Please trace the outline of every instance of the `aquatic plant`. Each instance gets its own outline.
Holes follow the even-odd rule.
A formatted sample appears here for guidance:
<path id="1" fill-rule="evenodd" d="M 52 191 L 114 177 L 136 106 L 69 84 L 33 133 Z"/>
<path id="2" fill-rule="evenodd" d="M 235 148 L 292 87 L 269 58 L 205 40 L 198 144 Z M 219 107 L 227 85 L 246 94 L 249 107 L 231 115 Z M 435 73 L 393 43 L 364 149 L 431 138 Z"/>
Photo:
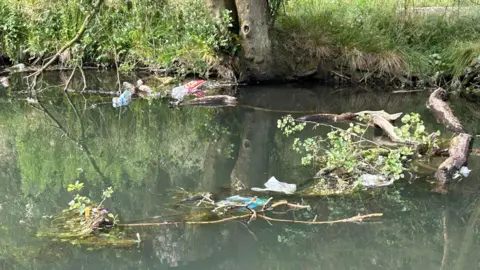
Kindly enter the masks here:
<path id="1" fill-rule="evenodd" d="M 128 239 L 126 233 L 116 228 L 118 221 L 118 216 L 109 212 L 109 210 L 102 207 L 102 203 L 113 194 L 113 189 L 110 187 L 102 192 L 102 201 L 96 205 L 88 196 L 81 196 L 77 193 L 69 203 L 69 207 L 63 210 L 58 215 L 54 216 L 50 228 L 44 232 L 36 233 L 40 237 L 49 237 L 63 241 L 67 241 L 73 244 L 83 244 L 95 247 L 112 246 L 118 246 L 125 247 L 137 243 L 139 240 Z M 67 189 L 70 192 L 79 192 L 83 189 L 84 184 L 77 181 L 73 184 L 70 184 Z"/>
<path id="2" fill-rule="evenodd" d="M 372 140 L 367 138 L 367 133 L 373 125 L 372 116 L 368 114 L 362 114 L 357 117 L 358 123 L 350 123 L 349 127 L 345 129 L 326 124 L 315 124 L 314 129 L 321 125 L 330 127 L 331 131 L 324 136 L 313 136 L 303 139 L 299 137 L 294 138 L 292 148 L 303 155 L 302 160 L 302 165 L 313 165 L 320 170 L 315 177 L 317 181 L 313 188 L 318 193 L 330 191 L 339 192 L 346 192 L 363 185 L 374 186 L 386 185 L 394 181 L 405 177 L 404 173 L 408 168 L 409 162 L 414 158 L 420 157 L 437 148 L 439 131 L 429 135 L 418 113 L 406 114 L 401 120 L 403 125 L 393 128 L 400 141 L 392 146 L 379 140 Z M 306 123 L 297 123 L 290 114 L 278 120 L 278 127 L 288 137 L 306 128 Z"/>

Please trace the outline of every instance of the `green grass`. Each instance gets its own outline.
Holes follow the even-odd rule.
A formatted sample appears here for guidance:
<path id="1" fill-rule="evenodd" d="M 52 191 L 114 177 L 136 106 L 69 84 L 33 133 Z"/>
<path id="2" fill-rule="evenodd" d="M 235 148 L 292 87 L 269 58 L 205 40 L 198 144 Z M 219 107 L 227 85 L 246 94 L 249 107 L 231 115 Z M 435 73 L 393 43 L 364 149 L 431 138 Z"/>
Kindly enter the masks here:
<path id="1" fill-rule="evenodd" d="M 273 39 L 278 57 L 297 66 L 302 65 L 330 64 L 337 70 L 358 70 L 395 76 L 411 74 L 429 76 L 440 71 L 458 76 L 480 52 L 480 7 L 467 0 L 271 0 L 279 7 L 273 31 Z M 113 66 L 117 64 L 123 69 L 141 66 L 156 67 L 177 67 L 179 71 L 201 73 L 220 63 L 219 54 L 233 54 L 237 48 L 229 29 L 230 20 L 227 13 L 219 20 L 213 19 L 205 9 L 203 0 L 107 0 L 79 44 L 72 47 L 65 55 L 66 64 L 82 63 L 104 66 Z M 27 62 L 37 58 L 47 59 L 75 35 L 84 18 L 91 8 L 86 0 L 61 1 L 57 0 L 2 0 L 0 4 L 0 55 L 6 55 L 16 62 Z M 423 7 L 440 7 L 435 10 L 414 9 Z M 285 1 L 283 6 L 276 4 Z"/>
<path id="2" fill-rule="evenodd" d="M 175 63 L 184 69 L 201 73 L 217 63 L 217 52 L 231 53 L 233 49 L 228 26 L 230 22 L 227 14 L 219 20 L 214 20 L 205 8 L 202 0 L 135 0 L 129 1 L 107 0 L 94 21 L 89 27 L 80 44 L 74 45 L 65 58 L 72 64 L 78 62 L 112 66 L 116 60 L 125 69 L 137 66 L 170 67 Z M 60 1 L 56 0 L 3 0 L 0 4 L 0 54 L 6 55 L 17 62 L 26 61 L 25 56 L 35 58 L 41 56 L 48 57 L 74 36 L 85 17 L 92 10 L 85 0 Z"/>
<path id="3" fill-rule="evenodd" d="M 410 74 L 423 75 L 433 74 L 441 68 L 458 76 L 480 52 L 480 23 L 480 6 L 463 7 L 472 2 L 462 1 L 459 9 L 455 1 L 433 1 L 361 0 L 291 0 L 287 4 L 283 13 L 277 19 L 275 31 L 283 49 L 295 56 L 306 55 L 310 61 L 314 60 L 318 62 L 333 61 L 337 68 L 344 68 L 397 75 L 406 75 Z M 453 7 L 453 11 L 440 10 L 420 13 L 413 13 L 412 7 L 435 6 Z"/>

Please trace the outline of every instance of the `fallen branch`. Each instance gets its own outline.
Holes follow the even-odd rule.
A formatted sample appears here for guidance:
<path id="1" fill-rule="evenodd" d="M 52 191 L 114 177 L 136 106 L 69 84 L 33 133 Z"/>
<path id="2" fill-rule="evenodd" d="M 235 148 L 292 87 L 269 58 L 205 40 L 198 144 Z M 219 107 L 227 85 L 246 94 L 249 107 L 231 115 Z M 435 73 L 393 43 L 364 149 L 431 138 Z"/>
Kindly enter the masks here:
<path id="1" fill-rule="evenodd" d="M 444 193 L 446 190 L 446 186 L 456 172 L 463 166 L 467 163 L 467 159 L 469 151 L 470 143 L 472 136 L 468 134 L 464 133 L 460 133 L 451 140 L 449 150 L 449 156 L 438 168 L 436 173 L 436 177 L 440 180 L 440 185 L 436 189 L 436 191 Z"/>
<path id="2" fill-rule="evenodd" d="M 316 225 L 329 224 L 344 223 L 348 223 L 352 222 L 354 223 L 358 222 L 362 222 L 365 218 L 380 217 L 384 215 L 381 213 L 373 213 L 375 214 L 359 215 L 349 218 L 337 220 L 327 221 L 309 221 L 295 220 L 279 219 L 268 217 L 263 214 L 256 215 L 258 216 L 256 217 L 261 218 L 268 221 L 280 222 L 293 223 L 303 224 Z"/>
<path id="3" fill-rule="evenodd" d="M 341 121 L 347 121 L 354 120 L 356 119 L 356 115 L 355 113 L 347 112 L 348 113 L 336 114 L 317 114 L 304 116 L 296 119 L 296 121 L 305 122 L 313 122 L 317 123 L 326 121 L 328 120 L 336 122 Z"/>
<path id="4" fill-rule="evenodd" d="M 434 190 L 435 192 L 446 193 L 447 185 L 452 179 L 456 172 L 467 163 L 467 162 L 472 136 L 466 133 L 460 121 L 456 118 L 447 102 L 444 101 L 447 93 L 444 89 L 439 88 L 432 92 L 427 102 L 427 106 L 432 112 L 437 120 L 446 126 L 450 130 L 458 134 L 451 140 L 448 152 L 449 156 L 438 168 L 435 175 L 440 182 L 438 186 Z"/>
<path id="5" fill-rule="evenodd" d="M 459 121 L 454 115 L 448 103 L 443 100 L 446 96 L 446 92 L 443 88 L 439 88 L 432 92 L 429 98 L 427 103 L 427 107 L 431 110 L 437 120 L 438 121 L 446 126 L 447 128 L 456 133 L 464 133 L 464 129 L 462 125 Z"/>
<path id="6" fill-rule="evenodd" d="M 401 140 L 395 132 L 394 127 L 388 120 L 381 116 L 376 114 L 372 114 L 372 122 L 377 126 L 381 128 L 388 136 L 393 142 L 400 142 Z"/>
<path id="7" fill-rule="evenodd" d="M 298 220 L 278 219 L 265 216 L 265 214 L 256 212 L 256 217 L 269 221 L 280 222 L 293 223 L 315 225 L 319 225 L 341 223 L 347 223 L 354 222 L 352 223 L 361 222 L 367 218 L 380 217 L 384 215 L 382 213 L 378 213 L 363 215 L 359 215 L 352 217 L 344 219 L 327 221 L 306 221 Z M 229 221 L 247 218 L 251 218 L 252 214 L 246 214 L 244 215 L 231 217 L 218 220 L 208 221 L 180 221 L 172 222 L 150 223 L 122 224 L 117 225 L 123 227 L 135 227 L 158 226 L 173 225 L 188 224 L 193 225 L 216 224 L 221 223 Z"/>
<path id="8" fill-rule="evenodd" d="M 398 119 L 403 113 L 390 114 L 382 110 L 380 111 L 363 111 L 355 113 L 349 112 L 344 113 L 340 114 L 327 114 L 329 113 L 309 115 L 298 118 L 295 120 L 302 122 L 310 122 L 321 123 L 330 120 L 335 122 L 340 121 L 353 121 L 357 120 L 357 116 L 367 115 L 372 115 L 372 116 L 376 115 L 381 117 L 389 121 L 394 121 Z"/>

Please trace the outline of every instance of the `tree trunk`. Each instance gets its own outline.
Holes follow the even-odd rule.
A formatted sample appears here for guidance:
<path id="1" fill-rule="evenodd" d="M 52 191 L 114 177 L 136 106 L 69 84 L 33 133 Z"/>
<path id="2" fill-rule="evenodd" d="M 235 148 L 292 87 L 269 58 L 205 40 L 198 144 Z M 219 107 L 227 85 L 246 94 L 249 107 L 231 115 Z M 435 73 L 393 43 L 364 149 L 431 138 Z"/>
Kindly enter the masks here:
<path id="1" fill-rule="evenodd" d="M 273 69 L 272 45 L 269 35 L 269 16 L 267 0 L 206 0 L 206 6 L 215 18 L 220 18 L 224 9 L 232 10 L 233 24 L 232 31 L 239 34 L 240 38 L 241 51 L 239 56 L 237 65 L 239 69 L 240 76 L 239 81 L 262 81 L 269 80 L 274 78 Z"/>
<path id="2" fill-rule="evenodd" d="M 268 80 L 273 78 L 272 66 L 272 46 L 269 34 L 268 24 L 269 20 L 267 0 L 236 0 L 236 5 L 240 26 L 239 35 L 241 39 L 241 54 L 240 65 L 242 69 L 240 76 L 240 81 L 261 81 Z"/>

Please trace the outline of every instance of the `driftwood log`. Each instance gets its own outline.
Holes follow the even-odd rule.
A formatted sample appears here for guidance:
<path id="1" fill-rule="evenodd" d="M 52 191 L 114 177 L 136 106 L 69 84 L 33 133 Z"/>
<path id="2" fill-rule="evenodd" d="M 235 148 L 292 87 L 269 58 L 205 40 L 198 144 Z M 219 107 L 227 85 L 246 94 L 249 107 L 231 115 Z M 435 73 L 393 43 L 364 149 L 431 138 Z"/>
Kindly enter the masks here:
<path id="1" fill-rule="evenodd" d="M 317 114 L 304 116 L 296 119 L 297 121 L 304 122 L 309 122 L 320 123 L 328 121 L 332 121 L 336 122 L 341 121 L 356 121 L 358 116 L 367 115 L 371 115 L 372 117 L 373 126 L 379 130 L 383 130 L 388 136 L 392 142 L 400 142 L 401 140 L 395 132 L 394 127 L 392 123 L 399 118 L 400 118 L 403 113 L 390 114 L 382 110 L 380 111 L 363 111 L 355 113 L 349 112 L 344 113 L 340 114 Z"/>
<path id="2" fill-rule="evenodd" d="M 431 110 L 437 120 L 444 125 L 450 130 L 456 133 L 464 133 L 464 129 L 462 125 L 458 119 L 454 116 L 453 112 L 447 102 L 443 101 L 446 99 L 446 92 L 443 88 L 438 88 L 431 94 L 429 98 L 427 103 L 427 107 Z"/>
<path id="3" fill-rule="evenodd" d="M 431 110 L 435 117 L 440 123 L 444 124 L 446 128 L 457 134 L 455 136 L 451 141 L 448 152 L 449 156 L 438 168 L 435 175 L 440 182 L 435 191 L 445 193 L 447 189 L 447 185 L 452 179 L 456 172 L 459 171 L 462 166 L 466 165 L 470 148 L 470 145 L 472 141 L 472 136 L 466 133 L 461 123 L 453 113 L 448 103 L 443 100 L 446 98 L 446 90 L 439 88 L 433 91 L 428 100 L 427 107 Z"/>
<path id="4" fill-rule="evenodd" d="M 321 123 L 327 121 L 335 121 L 333 122 L 342 121 L 355 121 L 358 115 L 359 116 L 368 114 L 372 115 L 376 115 L 381 117 L 389 121 L 394 121 L 398 119 L 403 113 L 390 114 L 382 110 L 383 111 L 363 111 L 355 113 L 349 112 L 344 113 L 340 114 L 316 114 L 304 116 L 296 119 L 297 121 L 304 122 L 310 122 Z"/>
<path id="5" fill-rule="evenodd" d="M 473 136 L 465 133 L 460 133 L 451 140 L 449 150 L 448 149 L 449 156 L 438 168 L 436 173 L 436 177 L 440 180 L 440 184 L 436 190 L 443 193 L 446 192 L 446 188 L 447 184 L 451 181 L 455 172 L 459 171 L 462 166 L 466 165 L 469 152 L 470 143 Z"/>

